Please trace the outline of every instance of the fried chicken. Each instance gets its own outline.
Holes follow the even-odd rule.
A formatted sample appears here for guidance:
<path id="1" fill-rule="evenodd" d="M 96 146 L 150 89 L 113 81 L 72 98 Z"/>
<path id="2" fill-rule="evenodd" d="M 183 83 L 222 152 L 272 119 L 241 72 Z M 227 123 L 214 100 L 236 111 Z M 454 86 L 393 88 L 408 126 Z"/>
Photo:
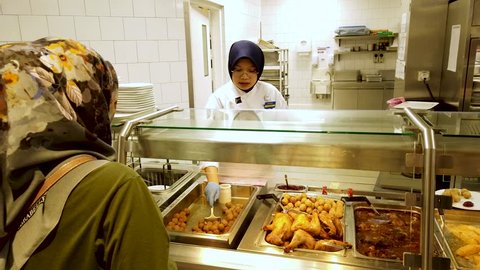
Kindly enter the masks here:
<path id="1" fill-rule="evenodd" d="M 289 240 L 293 236 L 293 232 L 291 229 L 292 225 L 292 221 L 291 217 L 287 214 L 279 212 L 281 213 L 276 213 L 271 224 L 264 226 L 264 231 L 272 231 L 266 235 L 266 242 L 276 245 L 283 246 L 285 242 Z"/>

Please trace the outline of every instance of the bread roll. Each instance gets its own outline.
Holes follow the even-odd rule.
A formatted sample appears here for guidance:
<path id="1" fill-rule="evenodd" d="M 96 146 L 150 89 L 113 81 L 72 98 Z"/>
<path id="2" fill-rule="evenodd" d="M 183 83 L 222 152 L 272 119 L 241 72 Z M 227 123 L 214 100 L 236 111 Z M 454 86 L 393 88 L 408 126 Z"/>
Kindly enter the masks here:
<path id="1" fill-rule="evenodd" d="M 459 193 L 452 193 L 452 199 L 454 203 L 455 201 L 455 203 L 460 201 L 461 199 L 461 197 Z"/>
<path id="2" fill-rule="evenodd" d="M 466 190 L 465 188 L 461 190 L 461 195 L 466 199 L 470 199 L 471 197 L 471 193 L 467 188 Z"/>

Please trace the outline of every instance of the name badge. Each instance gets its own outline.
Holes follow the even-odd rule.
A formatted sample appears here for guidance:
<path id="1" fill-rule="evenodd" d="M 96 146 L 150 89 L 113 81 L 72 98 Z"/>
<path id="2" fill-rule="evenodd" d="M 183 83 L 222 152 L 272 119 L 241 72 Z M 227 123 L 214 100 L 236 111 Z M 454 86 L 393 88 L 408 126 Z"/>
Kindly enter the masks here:
<path id="1" fill-rule="evenodd" d="M 276 101 L 267 101 L 269 102 L 265 102 L 264 107 L 266 109 L 271 109 L 275 108 L 276 104 Z"/>

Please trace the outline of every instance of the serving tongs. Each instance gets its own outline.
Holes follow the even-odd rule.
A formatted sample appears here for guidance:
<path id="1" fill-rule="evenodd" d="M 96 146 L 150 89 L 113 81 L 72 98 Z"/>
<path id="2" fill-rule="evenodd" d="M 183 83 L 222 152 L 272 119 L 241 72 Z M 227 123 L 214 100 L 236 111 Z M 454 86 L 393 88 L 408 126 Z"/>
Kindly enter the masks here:
<path id="1" fill-rule="evenodd" d="M 373 210 L 377 217 L 376 216 L 375 220 L 382 221 L 385 223 L 391 222 L 390 221 L 390 219 L 386 216 L 383 214 L 379 213 L 377 209 L 373 205 L 370 201 L 366 196 L 345 196 L 340 199 L 346 202 L 364 202 Z"/>
<path id="2" fill-rule="evenodd" d="M 264 194 L 260 194 L 256 196 L 257 199 L 262 200 L 269 199 L 273 199 L 281 208 L 283 213 L 287 213 L 290 212 L 300 214 L 308 214 L 308 213 L 295 209 L 289 209 L 285 208 L 283 204 L 280 201 L 280 200 L 275 194 L 271 193 L 268 193 Z"/>

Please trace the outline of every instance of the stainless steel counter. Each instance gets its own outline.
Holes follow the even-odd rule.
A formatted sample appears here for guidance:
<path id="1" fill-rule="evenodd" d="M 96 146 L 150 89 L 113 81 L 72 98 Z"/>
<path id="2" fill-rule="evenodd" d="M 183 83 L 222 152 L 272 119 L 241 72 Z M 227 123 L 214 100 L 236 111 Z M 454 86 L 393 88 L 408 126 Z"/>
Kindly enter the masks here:
<path id="1" fill-rule="evenodd" d="M 258 116 L 256 121 L 236 120 L 236 111 L 202 111 L 192 110 L 172 113 L 149 122 L 136 123 L 135 135 L 125 136 L 123 146 L 118 149 L 138 157 L 165 158 L 184 160 L 206 160 L 275 166 L 297 166 L 315 168 L 349 169 L 402 172 L 420 168 L 424 176 L 422 180 L 423 209 L 433 212 L 434 175 L 444 173 L 462 176 L 478 176 L 480 172 L 476 161 L 480 159 L 477 134 L 465 134 L 461 128 L 465 118 L 454 113 L 444 115 L 455 125 L 448 125 L 449 130 L 460 132 L 434 134 L 432 129 L 439 126 L 418 125 L 419 116 L 406 109 L 409 121 L 395 111 L 348 111 L 342 112 L 278 110 L 253 112 Z M 367 269 L 402 269 L 397 264 L 392 266 L 382 263 L 362 261 L 355 258 L 353 263 L 341 256 L 332 257 L 325 255 L 299 259 L 286 254 L 281 254 L 238 250 L 222 249 L 173 243 L 172 257 L 187 269 L 204 268 L 226 269 L 230 268 L 247 269 L 263 267 L 285 269 L 352 269 L 360 267 Z M 422 241 L 424 247 L 429 247 L 422 262 L 429 261 L 433 226 L 422 226 L 422 231 L 428 233 L 427 240 Z M 265 213 L 259 208 L 255 218 L 265 219 Z M 443 122 L 443 118 L 438 117 L 426 122 Z M 360 89 L 358 95 L 368 92 Z M 253 229 L 258 237 L 258 227 Z M 426 263 L 424 269 L 432 269 Z M 474 120 L 478 120 L 478 115 L 474 115 Z M 434 156 L 436 148 L 439 155 Z M 434 219 L 424 218 L 429 222 Z"/>
<path id="2" fill-rule="evenodd" d="M 199 269 L 272 269 L 279 270 L 283 269 L 287 270 L 298 269 L 302 269 L 347 270 L 359 269 L 359 266 L 345 264 L 343 265 L 336 264 L 334 261 L 330 262 L 321 262 L 295 258 L 284 255 L 280 255 L 264 254 L 238 250 L 214 248 L 176 243 L 172 243 L 170 247 L 170 253 L 171 259 L 177 263 L 178 269 L 192 270 Z M 378 267 L 370 268 L 367 264 L 360 269 L 383 269 Z"/>
<path id="3" fill-rule="evenodd" d="M 347 88 L 364 89 L 393 89 L 394 87 L 394 81 L 371 82 L 361 81 L 363 82 L 350 81 L 346 81 L 342 82 L 336 81 L 337 82 L 332 82 L 332 86 L 335 88 L 339 88 L 343 89 Z"/>
<path id="4" fill-rule="evenodd" d="M 390 262 L 364 258 L 355 256 L 353 250 L 348 250 L 344 253 L 309 252 L 297 251 L 286 254 L 281 247 L 265 245 L 261 238 L 263 234 L 262 227 L 274 209 L 274 203 L 269 201 L 257 203 L 254 210 L 254 216 L 236 248 L 220 248 L 182 243 L 171 243 L 171 258 L 176 261 L 179 269 L 307 269 L 400 269 L 404 269 L 401 262 Z M 228 179 L 232 181 L 248 169 L 253 181 L 259 176 L 268 175 L 269 180 L 265 183 L 268 188 L 263 192 L 272 191 L 275 184 L 279 182 L 283 173 L 287 173 L 291 181 L 296 184 L 307 184 L 310 192 L 319 194 L 323 185 L 340 197 L 342 191 L 333 187 L 347 188 L 352 187 L 356 195 L 374 195 L 371 200 L 375 204 L 387 202 L 401 206 L 404 192 L 394 191 L 372 192 L 376 181 L 375 174 L 365 171 L 324 169 L 316 168 L 269 166 L 253 166 L 246 164 L 222 164 L 221 169 L 230 175 L 221 175 L 221 179 Z M 354 215 L 348 205 L 345 212 L 345 219 L 351 224 Z M 346 228 L 346 241 L 352 242 L 354 237 L 352 228 Z M 358 183 L 360 175 L 363 179 L 364 185 Z M 247 182 L 243 178 L 242 183 Z"/>
<path id="5" fill-rule="evenodd" d="M 372 258 L 364 258 L 364 256 L 356 256 L 353 250 L 347 250 L 343 253 L 314 252 L 296 251 L 289 253 L 285 253 L 281 247 L 262 245 L 259 239 L 263 234 L 262 226 L 267 218 L 271 215 L 275 205 L 265 201 L 258 206 L 254 217 L 250 224 L 237 249 L 218 248 L 188 244 L 176 243 L 172 243 L 170 253 L 172 259 L 176 261 L 179 269 L 290 269 L 344 269 L 348 270 L 353 269 L 404 269 L 403 263 L 397 261 L 393 262 L 384 260 L 379 260 Z M 354 231 L 351 227 L 346 229 L 346 240 L 352 242 L 354 238 Z M 345 220 L 349 221 L 353 220 L 353 212 L 350 205 L 350 209 L 346 209 L 345 214 Z M 400 201 L 387 201 L 394 205 L 401 205 Z M 378 204 L 380 200 L 373 200 L 371 201 Z M 391 197 L 396 197 L 393 192 Z"/>

